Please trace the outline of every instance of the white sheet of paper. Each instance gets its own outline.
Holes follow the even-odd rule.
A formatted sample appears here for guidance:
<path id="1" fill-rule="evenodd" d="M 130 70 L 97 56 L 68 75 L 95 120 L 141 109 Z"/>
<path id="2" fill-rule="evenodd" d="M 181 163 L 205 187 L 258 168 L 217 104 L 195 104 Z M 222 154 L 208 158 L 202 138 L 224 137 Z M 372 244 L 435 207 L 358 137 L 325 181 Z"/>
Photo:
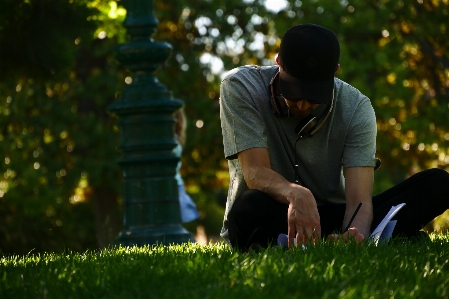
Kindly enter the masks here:
<path id="1" fill-rule="evenodd" d="M 391 220 L 396 214 L 405 204 L 405 203 L 400 204 L 395 206 L 392 206 L 390 210 L 384 218 L 372 233 L 369 238 L 374 241 L 375 245 L 377 245 L 380 239 L 385 240 L 389 240 L 390 237 L 396 224 L 396 222 L 393 223 L 395 224 L 388 224 Z M 384 235 L 382 234 L 388 225 L 388 231 L 386 231 Z M 388 233 L 389 230 L 389 235 Z"/>
<path id="2" fill-rule="evenodd" d="M 388 222 L 381 234 L 379 240 L 388 240 L 390 239 L 397 221 L 396 220 L 392 220 Z"/>

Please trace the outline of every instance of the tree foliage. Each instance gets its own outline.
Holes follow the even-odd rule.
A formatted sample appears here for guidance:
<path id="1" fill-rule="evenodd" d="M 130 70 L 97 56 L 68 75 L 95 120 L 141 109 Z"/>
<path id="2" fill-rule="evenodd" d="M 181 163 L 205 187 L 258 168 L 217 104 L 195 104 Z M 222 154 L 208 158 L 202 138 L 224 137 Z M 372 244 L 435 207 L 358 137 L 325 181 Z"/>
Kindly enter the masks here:
<path id="1" fill-rule="evenodd" d="M 229 178 L 223 152 L 219 113 L 219 92 L 220 76 L 224 71 L 243 64 L 273 65 L 283 32 L 297 23 L 316 23 L 332 29 L 339 37 L 342 49 L 341 68 L 337 76 L 358 88 L 370 98 L 376 111 L 378 126 L 378 154 L 384 165 L 376 173 L 375 194 L 419 170 L 431 167 L 447 168 L 449 163 L 449 125 L 447 121 L 449 82 L 449 61 L 447 31 L 449 1 L 441 0 L 404 2 L 399 0 L 301 0 L 288 0 L 278 11 L 268 10 L 263 0 L 167 0 L 154 2 L 155 14 L 160 23 L 154 39 L 171 43 L 174 51 L 156 77 L 172 91 L 174 97 L 184 101 L 188 121 L 187 144 L 184 151 L 182 172 L 187 188 L 199 207 L 201 216 L 195 224 L 204 224 L 208 233 L 217 235 L 220 227 Z M 0 145 L 4 158 L 1 164 L 0 191 L 0 215 L 4 220 L 0 226 L 1 252 L 25 253 L 32 249 L 41 250 L 84 249 L 107 245 L 120 228 L 120 170 L 116 163 L 118 156 L 117 120 L 106 113 L 106 106 L 115 100 L 130 74 L 114 60 L 113 51 L 118 44 L 127 41 L 123 24 L 125 13 L 121 1 L 82 0 L 3 0 L 0 9 L 0 70 L 0 108 L 1 120 Z"/>
<path id="2" fill-rule="evenodd" d="M 115 120 L 106 113 L 106 105 L 113 101 L 124 77 L 124 71 L 114 62 L 112 52 L 117 43 L 117 36 L 107 39 L 93 38 L 95 31 L 108 23 L 98 22 L 101 5 L 87 7 L 83 1 L 65 1 L 38 0 L 34 1 L 9 1 L 9 10 L 1 10 L 6 17 L 2 21 L 0 40 L 8 60 L 3 60 L 3 79 L 0 86 L 1 100 L 1 147 L 3 155 L 0 194 L 1 198 L 0 213 L 4 220 L 0 226 L 0 233 L 3 241 L 0 252 L 26 253 L 33 249 L 37 251 L 58 251 L 68 247 L 77 250 L 107 245 L 120 224 L 117 206 L 119 191 L 120 171 L 115 161 L 120 156 L 116 149 L 118 141 Z"/>

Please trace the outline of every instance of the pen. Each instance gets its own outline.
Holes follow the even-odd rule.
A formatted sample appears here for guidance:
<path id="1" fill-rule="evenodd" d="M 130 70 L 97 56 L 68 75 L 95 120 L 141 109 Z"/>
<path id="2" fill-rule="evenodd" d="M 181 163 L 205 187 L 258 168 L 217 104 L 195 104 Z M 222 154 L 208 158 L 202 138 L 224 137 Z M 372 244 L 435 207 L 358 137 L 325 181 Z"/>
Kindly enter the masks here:
<path id="1" fill-rule="evenodd" d="M 359 203 L 359 204 L 356 209 L 348 224 L 346 228 L 343 232 L 344 234 L 350 227 L 350 226 L 352 223 L 360 208 L 362 204 L 363 203 Z"/>

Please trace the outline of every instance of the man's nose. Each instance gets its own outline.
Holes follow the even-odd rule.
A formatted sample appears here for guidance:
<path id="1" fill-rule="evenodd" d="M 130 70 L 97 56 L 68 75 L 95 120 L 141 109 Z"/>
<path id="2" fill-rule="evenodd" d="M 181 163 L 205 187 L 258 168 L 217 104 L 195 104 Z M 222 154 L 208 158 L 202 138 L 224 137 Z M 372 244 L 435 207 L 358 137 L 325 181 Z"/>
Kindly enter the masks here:
<path id="1" fill-rule="evenodd" d="M 301 100 L 297 102 L 297 106 L 300 111 L 305 111 L 310 107 L 310 103 L 306 100 Z"/>

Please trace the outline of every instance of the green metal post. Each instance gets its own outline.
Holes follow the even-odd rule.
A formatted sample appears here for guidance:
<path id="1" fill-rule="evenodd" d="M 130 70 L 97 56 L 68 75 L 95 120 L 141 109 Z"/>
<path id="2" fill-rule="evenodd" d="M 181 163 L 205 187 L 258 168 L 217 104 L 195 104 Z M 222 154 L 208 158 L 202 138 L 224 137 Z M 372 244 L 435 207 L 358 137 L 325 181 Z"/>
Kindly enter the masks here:
<path id="1" fill-rule="evenodd" d="M 130 37 L 130 41 L 118 47 L 116 57 L 125 66 L 133 72 L 132 83 L 125 87 L 118 101 L 111 104 L 107 109 L 119 118 L 119 126 L 121 133 L 121 143 L 120 148 L 123 154 L 122 158 L 118 162 L 122 168 L 124 180 L 123 221 L 123 228 L 114 243 L 127 246 L 132 245 L 181 243 L 193 240 L 192 235 L 182 227 L 180 215 L 177 184 L 175 179 L 176 167 L 179 160 L 173 151 L 176 145 L 173 128 L 175 120 L 172 114 L 182 106 L 182 101 L 173 99 L 170 92 L 156 78 L 153 74 L 170 55 L 171 47 L 168 43 L 155 42 L 151 37 L 156 30 L 158 22 L 153 13 L 153 0 L 123 0 L 124 5 L 127 10 L 127 15 L 124 24 Z"/>

